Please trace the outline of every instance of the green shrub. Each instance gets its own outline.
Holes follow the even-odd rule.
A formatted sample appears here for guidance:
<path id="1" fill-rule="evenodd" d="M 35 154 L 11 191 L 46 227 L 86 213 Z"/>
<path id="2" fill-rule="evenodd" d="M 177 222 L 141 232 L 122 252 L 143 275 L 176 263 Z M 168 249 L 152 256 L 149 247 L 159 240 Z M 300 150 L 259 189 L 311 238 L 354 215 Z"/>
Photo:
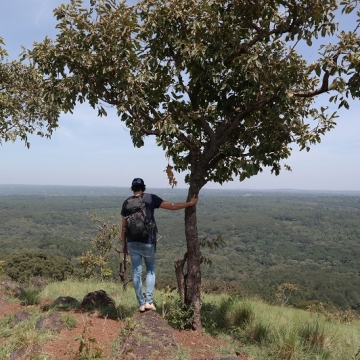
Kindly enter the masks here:
<path id="1" fill-rule="evenodd" d="M 219 326 L 218 325 L 216 317 L 217 308 L 216 304 L 215 304 L 211 302 L 206 302 L 202 304 L 201 309 L 201 318 L 203 327 L 211 334 L 216 334 Z"/>
<path id="2" fill-rule="evenodd" d="M 38 289 L 33 288 L 30 288 L 26 289 L 22 289 L 22 290 L 18 298 L 21 302 L 22 305 L 35 305 L 39 304 L 40 300 L 40 290 Z"/>
<path id="3" fill-rule="evenodd" d="M 217 329 L 226 331 L 231 329 L 231 323 L 229 322 L 229 318 L 232 318 L 228 316 L 228 315 L 234 300 L 233 298 L 229 298 L 227 299 L 223 299 L 218 306 L 218 307 L 213 310 L 213 317 L 214 321 L 217 325 Z"/>
<path id="4" fill-rule="evenodd" d="M 269 350 L 270 354 L 269 359 L 280 360 L 300 360 L 302 352 L 302 346 L 297 335 L 291 331 L 290 333 L 284 334 L 284 336 L 278 338 L 272 345 Z"/>
<path id="5" fill-rule="evenodd" d="M 229 323 L 232 327 L 238 327 L 242 329 L 243 329 L 247 326 L 253 321 L 255 316 L 254 311 L 252 307 L 249 303 L 237 303 L 235 304 L 233 309 L 227 314 L 227 318 Z"/>
<path id="6" fill-rule="evenodd" d="M 35 277 L 43 277 L 60 281 L 64 280 L 74 272 L 73 266 L 69 260 L 65 258 L 57 256 L 46 255 L 42 253 L 22 252 L 7 257 L 5 258 L 3 267 L 4 273 L 10 277 L 14 281 L 24 283 Z"/>
<path id="7" fill-rule="evenodd" d="M 193 317 L 193 309 L 185 304 L 179 299 L 174 299 L 170 304 L 169 302 L 165 315 L 165 319 L 171 327 L 175 328 L 180 330 L 191 329 Z"/>
<path id="8" fill-rule="evenodd" d="M 260 344 L 263 344 L 269 341 L 271 337 L 271 326 L 262 322 L 258 322 L 253 326 L 249 326 L 249 327 L 246 332 L 246 340 Z"/>

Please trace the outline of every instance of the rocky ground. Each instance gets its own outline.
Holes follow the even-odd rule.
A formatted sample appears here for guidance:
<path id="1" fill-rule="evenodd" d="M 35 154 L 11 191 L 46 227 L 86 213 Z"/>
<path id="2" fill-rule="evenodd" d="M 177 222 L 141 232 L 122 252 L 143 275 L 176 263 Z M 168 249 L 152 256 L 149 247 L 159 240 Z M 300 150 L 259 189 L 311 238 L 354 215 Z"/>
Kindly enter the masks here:
<path id="1" fill-rule="evenodd" d="M 124 321 L 116 320 L 101 316 L 95 312 L 71 310 L 65 313 L 76 320 L 76 327 L 69 329 L 62 327 L 51 331 L 55 334 L 48 341 L 32 349 L 33 353 L 25 348 L 20 348 L 9 357 L 9 359 L 46 359 L 57 360 L 102 359 L 106 360 L 115 359 L 160 360 L 165 359 L 232 359 L 251 360 L 244 354 L 236 354 L 231 344 L 202 332 L 196 331 L 180 331 L 172 329 L 157 312 L 150 311 L 136 315 Z M 28 306 L 23 306 L 18 303 L 6 300 L 0 293 L 0 318 L 6 315 L 13 315 L 19 322 L 26 312 L 33 310 Z M 50 329 L 53 325 L 49 324 L 50 320 L 56 322 L 56 316 L 53 316 L 53 320 L 48 319 L 49 314 L 55 313 L 42 310 L 44 314 L 44 319 L 39 326 L 46 326 Z M 7 339 L 0 337 L 0 344 Z M 87 350 L 89 357 L 82 357 Z M 37 305 L 40 309 L 42 305 Z"/>

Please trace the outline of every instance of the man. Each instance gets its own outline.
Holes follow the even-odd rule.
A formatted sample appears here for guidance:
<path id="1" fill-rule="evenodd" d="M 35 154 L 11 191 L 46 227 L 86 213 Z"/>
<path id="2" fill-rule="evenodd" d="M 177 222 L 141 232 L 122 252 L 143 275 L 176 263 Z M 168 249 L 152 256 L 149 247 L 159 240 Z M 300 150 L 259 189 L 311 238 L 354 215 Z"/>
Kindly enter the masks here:
<path id="1" fill-rule="evenodd" d="M 198 198 L 194 195 L 189 202 L 181 203 L 170 203 L 153 194 L 145 193 L 146 187 L 142 178 L 135 178 L 132 182 L 131 189 L 136 197 L 140 197 L 146 206 L 146 214 L 152 226 L 148 236 L 142 239 L 132 239 L 127 232 L 127 218 L 129 214 L 126 208 L 127 200 L 123 203 L 121 212 L 122 218 L 122 243 L 123 251 L 129 254 L 131 260 L 132 268 L 133 284 L 135 292 L 139 305 L 139 311 L 144 312 L 148 310 L 156 310 L 153 301 L 153 292 L 155 284 L 155 273 L 156 265 L 155 261 L 156 243 L 156 235 L 157 229 L 155 223 L 154 210 L 158 208 L 169 210 L 180 210 L 197 204 Z M 144 258 L 146 269 L 146 286 L 145 299 L 142 287 L 142 261 Z"/>

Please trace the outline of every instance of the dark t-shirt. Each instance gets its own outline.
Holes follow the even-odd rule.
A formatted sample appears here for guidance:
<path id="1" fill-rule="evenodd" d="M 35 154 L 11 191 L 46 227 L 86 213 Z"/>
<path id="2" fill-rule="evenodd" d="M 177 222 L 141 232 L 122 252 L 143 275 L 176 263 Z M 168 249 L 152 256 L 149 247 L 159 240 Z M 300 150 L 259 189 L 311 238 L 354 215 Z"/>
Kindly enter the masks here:
<path id="1" fill-rule="evenodd" d="M 143 193 L 143 198 L 142 198 L 146 205 L 146 214 L 150 221 L 154 223 L 155 224 L 154 211 L 155 209 L 159 208 L 161 204 L 164 200 L 154 194 Z M 155 228 L 150 234 L 149 237 L 145 239 L 143 241 L 135 240 L 138 242 L 152 243 L 156 244 L 156 234 L 157 230 L 156 225 Z M 126 214 L 125 207 L 126 200 L 125 200 L 122 206 L 121 213 L 122 216 L 126 217 L 129 214 Z M 129 242 L 133 241 L 127 234 L 125 239 Z"/>

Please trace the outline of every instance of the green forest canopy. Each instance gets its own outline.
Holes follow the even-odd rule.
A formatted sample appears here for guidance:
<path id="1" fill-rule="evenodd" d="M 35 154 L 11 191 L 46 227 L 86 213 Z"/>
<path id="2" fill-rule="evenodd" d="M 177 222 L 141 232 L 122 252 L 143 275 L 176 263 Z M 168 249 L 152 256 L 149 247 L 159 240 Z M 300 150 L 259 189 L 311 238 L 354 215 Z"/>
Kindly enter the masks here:
<path id="1" fill-rule="evenodd" d="M 274 301 L 277 286 L 288 282 L 296 284 L 299 290 L 293 294 L 292 302 L 318 300 L 344 308 L 353 308 L 360 312 L 360 278 L 358 270 L 360 266 L 360 193 L 343 194 L 310 192 L 297 192 L 226 191 L 204 190 L 198 209 L 200 238 L 213 238 L 221 234 L 226 245 L 215 251 L 202 250 L 213 261 L 211 266 L 203 265 L 202 270 L 205 282 L 237 284 L 249 295 L 257 294 L 269 301 Z M 96 213 L 105 219 L 120 221 L 120 206 L 130 190 L 124 188 L 34 187 L 30 190 L 21 187 L 23 195 L 10 195 L 10 187 L 0 186 L 0 197 L 0 241 L 3 256 L 22 251 L 40 251 L 50 255 L 63 257 L 72 261 L 76 265 L 75 258 L 90 248 L 90 241 L 96 233 L 96 228 L 91 222 L 89 213 Z M 169 212 L 157 210 L 156 214 L 160 237 L 158 248 L 158 281 L 174 282 L 174 261 L 180 258 L 186 250 L 183 228 L 183 212 Z M 157 194 L 168 200 L 182 200 L 186 195 L 186 190 L 153 189 Z M 118 255 L 114 251 L 111 260 L 117 281 Z M 47 192 L 53 195 L 36 195 L 34 189 Z M 25 195 L 29 191 L 34 195 Z"/>

